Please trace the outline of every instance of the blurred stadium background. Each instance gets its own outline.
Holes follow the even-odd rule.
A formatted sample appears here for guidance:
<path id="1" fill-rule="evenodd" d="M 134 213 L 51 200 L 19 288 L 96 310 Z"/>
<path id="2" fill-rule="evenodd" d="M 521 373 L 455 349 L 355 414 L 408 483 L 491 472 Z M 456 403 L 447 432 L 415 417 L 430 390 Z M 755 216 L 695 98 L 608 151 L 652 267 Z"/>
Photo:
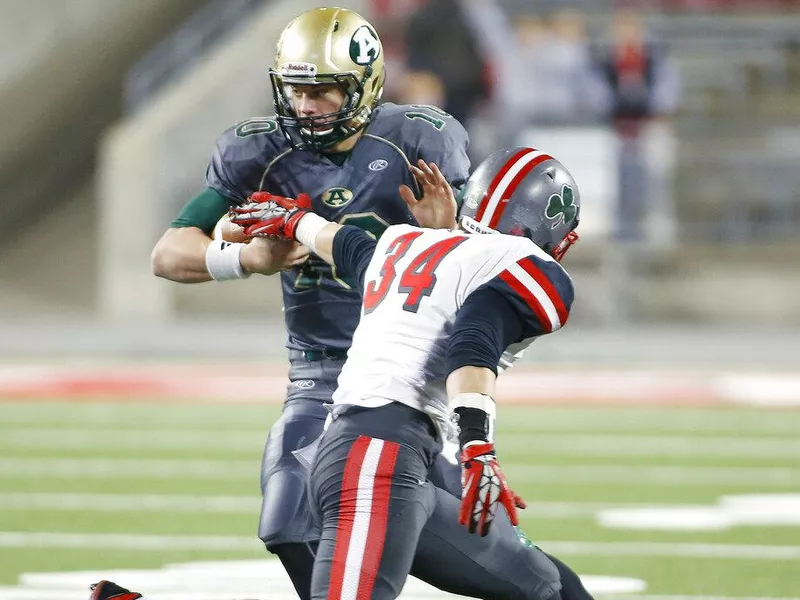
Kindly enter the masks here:
<path id="1" fill-rule="evenodd" d="M 499 144 L 540 145 L 575 172 L 583 197 L 582 241 L 565 260 L 579 291 L 569 328 L 536 344 L 503 385 L 503 400 L 515 406 L 501 413 L 510 474 L 531 504 L 524 528 L 584 573 L 634 578 L 625 598 L 800 597 L 800 104 L 800 3 L 795 0 L 582 0 L 340 0 L 373 21 L 384 42 L 388 63 L 387 100 L 441 104 L 469 126 L 474 161 Z M 45 571 L 159 567 L 196 560 L 254 559 L 227 569 L 255 587 L 235 587 L 230 578 L 149 576 L 135 581 L 180 598 L 188 578 L 202 583 L 190 597 L 227 598 L 234 592 L 290 597 L 258 585 L 263 552 L 255 544 L 260 446 L 282 398 L 285 358 L 279 286 L 276 278 L 184 286 L 156 279 L 149 270 L 151 248 L 186 200 L 199 190 L 216 135 L 238 120 L 272 113 L 267 70 L 278 34 L 291 17 L 322 2 L 307 0 L 0 0 L 0 190 L 0 568 L 0 599 L 77 598 L 89 577 L 21 575 Z"/>

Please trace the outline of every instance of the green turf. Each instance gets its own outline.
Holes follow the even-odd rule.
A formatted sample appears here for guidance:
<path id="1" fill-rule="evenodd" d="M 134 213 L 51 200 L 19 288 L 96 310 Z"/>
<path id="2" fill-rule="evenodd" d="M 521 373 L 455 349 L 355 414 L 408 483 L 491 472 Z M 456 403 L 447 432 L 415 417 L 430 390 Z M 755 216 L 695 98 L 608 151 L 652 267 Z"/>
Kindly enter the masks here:
<path id="1" fill-rule="evenodd" d="M 522 525 L 532 540 L 601 544 L 603 553 L 567 552 L 559 554 L 583 574 L 635 576 L 647 580 L 647 593 L 676 595 L 797 597 L 800 557 L 776 559 L 646 555 L 632 550 L 626 554 L 609 553 L 619 543 L 655 543 L 680 548 L 687 544 L 786 547 L 800 553 L 800 525 L 739 526 L 723 531 L 677 531 L 609 529 L 599 525 L 596 516 L 600 503 L 618 506 L 627 503 L 717 505 L 720 496 L 739 494 L 800 494 L 800 412 L 788 410 L 660 408 L 527 408 L 515 406 L 499 409 L 498 453 L 513 488 L 534 505 L 522 514 Z M 259 465 L 266 432 L 278 414 L 278 408 L 249 405 L 164 405 L 154 401 L 116 403 L 0 402 L 0 535 L 8 532 L 232 537 L 245 543 L 218 550 L 187 549 L 51 548 L 20 544 L 0 548 L 0 584 L 13 584 L 22 572 L 86 569 L 150 568 L 169 563 L 208 559 L 257 558 L 264 555 L 255 537 L 259 506 Z M 128 495 L 168 496 L 201 503 L 193 509 L 139 507 Z M 57 494 L 79 494 L 74 501 L 100 501 L 94 495 L 118 495 L 125 505 L 103 504 L 102 509 L 77 506 L 55 509 L 68 497 Z M 202 502 L 222 501 L 223 508 L 203 509 Z"/>

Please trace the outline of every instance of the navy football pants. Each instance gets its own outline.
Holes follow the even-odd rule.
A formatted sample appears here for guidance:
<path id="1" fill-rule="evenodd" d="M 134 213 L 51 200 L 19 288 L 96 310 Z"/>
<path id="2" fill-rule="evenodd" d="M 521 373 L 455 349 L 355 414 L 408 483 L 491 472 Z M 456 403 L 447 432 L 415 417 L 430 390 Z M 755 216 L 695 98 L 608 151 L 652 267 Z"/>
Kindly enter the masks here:
<path id="1" fill-rule="evenodd" d="M 426 415 L 398 402 L 378 408 L 337 407 L 336 417 L 323 435 L 310 475 L 311 504 L 318 513 L 322 528 L 311 585 L 311 600 L 388 600 L 398 597 L 409 572 L 448 591 L 479 597 L 485 600 L 538 600 L 559 599 L 560 579 L 556 566 L 538 549 L 524 547 L 513 533 L 496 526 L 483 538 L 469 533 L 457 520 L 459 500 L 452 495 L 435 487 L 428 479 L 441 448 L 433 424 Z"/>

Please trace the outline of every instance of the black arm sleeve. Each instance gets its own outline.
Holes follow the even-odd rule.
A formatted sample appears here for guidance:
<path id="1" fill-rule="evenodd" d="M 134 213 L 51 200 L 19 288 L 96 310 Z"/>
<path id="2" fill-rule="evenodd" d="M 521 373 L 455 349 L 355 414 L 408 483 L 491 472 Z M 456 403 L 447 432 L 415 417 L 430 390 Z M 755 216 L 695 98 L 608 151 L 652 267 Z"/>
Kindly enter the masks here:
<path id="1" fill-rule="evenodd" d="M 359 291 L 363 290 L 365 273 L 376 248 L 377 241 L 362 229 L 349 225 L 345 225 L 335 234 L 333 242 L 333 258 L 335 267 L 346 275 L 357 280 Z"/>
<path id="2" fill-rule="evenodd" d="M 446 370 L 448 374 L 463 366 L 487 367 L 497 374 L 497 367 L 502 354 L 508 346 L 524 338 L 526 328 L 523 318 L 501 292 L 488 286 L 481 288 L 470 294 L 457 314 L 454 329 L 446 357 Z"/>

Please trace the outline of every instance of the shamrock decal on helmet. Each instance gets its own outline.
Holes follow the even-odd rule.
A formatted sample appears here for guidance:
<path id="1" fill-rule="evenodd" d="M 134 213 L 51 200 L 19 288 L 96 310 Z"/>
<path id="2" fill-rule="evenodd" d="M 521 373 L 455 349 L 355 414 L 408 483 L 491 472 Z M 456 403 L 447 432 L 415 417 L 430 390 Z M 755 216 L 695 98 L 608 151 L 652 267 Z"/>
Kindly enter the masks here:
<path id="1" fill-rule="evenodd" d="M 555 221 L 550 228 L 555 228 L 564 223 L 571 221 L 575 217 L 577 210 L 574 200 L 572 187 L 566 184 L 562 186 L 561 194 L 552 194 L 549 199 L 545 213 L 548 219 Z"/>

